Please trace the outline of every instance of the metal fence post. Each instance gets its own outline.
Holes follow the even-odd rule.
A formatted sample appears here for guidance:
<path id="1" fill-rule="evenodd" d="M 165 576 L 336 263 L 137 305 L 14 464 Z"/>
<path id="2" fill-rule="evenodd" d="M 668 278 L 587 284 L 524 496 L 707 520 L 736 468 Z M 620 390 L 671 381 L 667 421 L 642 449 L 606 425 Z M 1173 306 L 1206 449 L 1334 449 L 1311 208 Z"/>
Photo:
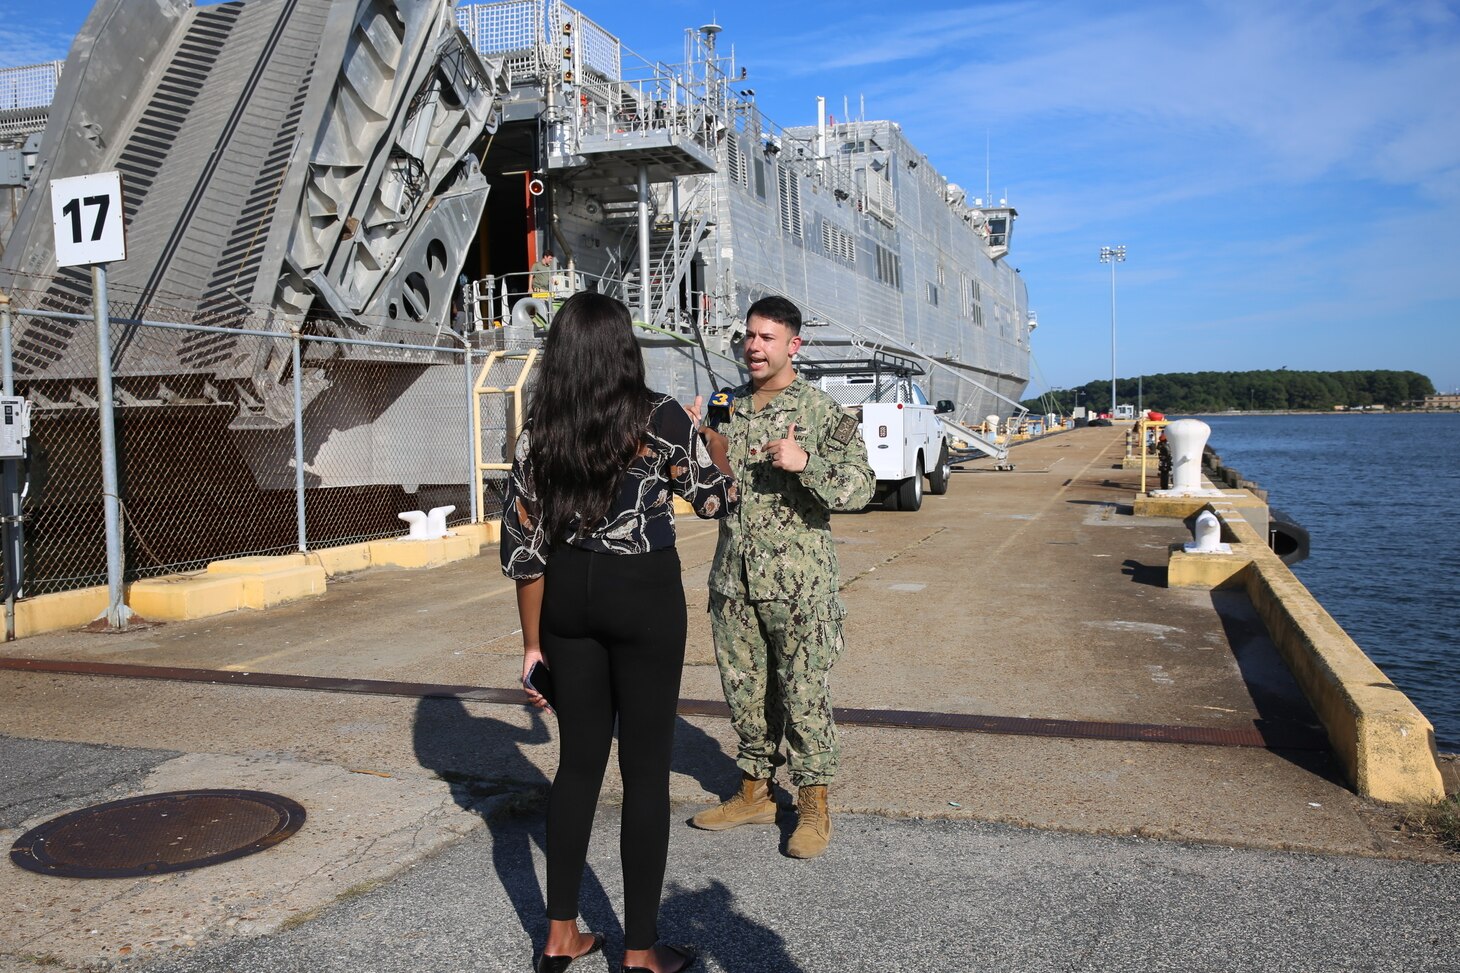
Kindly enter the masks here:
<path id="1" fill-rule="evenodd" d="M 304 442 L 302 423 L 302 410 L 301 335 L 297 326 L 291 328 L 292 380 L 293 393 L 295 482 L 298 548 L 301 553 L 308 551 L 305 503 Z"/>
<path id="2" fill-rule="evenodd" d="M 467 344 L 463 349 L 465 365 L 465 381 L 466 401 L 468 409 L 466 426 L 467 432 L 467 448 L 466 452 L 471 523 L 481 522 L 481 515 L 478 482 L 481 473 L 477 468 L 476 453 L 474 411 L 478 408 L 475 399 L 472 350 Z"/>
<path id="3" fill-rule="evenodd" d="M 5 607 L 5 641 L 15 640 L 15 600 L 21 596 L 24 575 L 23 562 L 23 524 L 19 482 L 19 460 L 7 459 L 3 461 L 3 495 L 0 500 L 4 504 L 3 517 L 3 543 Z M 3 361 L 3 392 L 4 396 L 14 396 L 13 365 L 11 348 L 12 322 L 8 296 L 0 292 L 0 357 Z"/>
<path id="4" fill-rule="evenodd" d="M 108 599 L 106 614 L 109 629 L 125 631 L 131 611 L 123 602 L 123 556 L 114 408 L 113 379 L 111 366 L 110 323 L 105 264 L 93 264 L 92 269 L 94 313 L 97 345 L 98 416 L 100 436 L 107 561 Z"/>

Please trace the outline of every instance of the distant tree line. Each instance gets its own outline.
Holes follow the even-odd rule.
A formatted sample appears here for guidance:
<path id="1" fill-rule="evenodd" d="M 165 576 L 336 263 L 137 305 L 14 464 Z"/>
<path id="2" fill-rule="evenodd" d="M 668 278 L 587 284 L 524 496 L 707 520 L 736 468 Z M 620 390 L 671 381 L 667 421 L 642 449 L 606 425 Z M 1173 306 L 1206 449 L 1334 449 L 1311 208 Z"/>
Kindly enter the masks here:
<path id="1" fill-rule="evenodd" d="M 1333 410 L 1336 406 L 1355 407 L 1382 405 L 1392 409 L 1436 392 L 1430 378 L 1414 371 L 1369 370 L 1329 372 L 1280 369 L 1267 371 L 1167 373 L 1117 380 L 1117 402 L 1136 405 L 1139 391 L 1141 407 L 1162 412 L 1182 414 L 1232 411 Z M 1098 412 L 1108 411 L 1110 403 L 1110 381 L 1096 380 L 1074 389 L 1051 390 L 1042 398 L 1023 402 L 1031 411 L 1044 412 L 1053 400 L 1058 411 L 1068 414 L 1076 403 Z"/>

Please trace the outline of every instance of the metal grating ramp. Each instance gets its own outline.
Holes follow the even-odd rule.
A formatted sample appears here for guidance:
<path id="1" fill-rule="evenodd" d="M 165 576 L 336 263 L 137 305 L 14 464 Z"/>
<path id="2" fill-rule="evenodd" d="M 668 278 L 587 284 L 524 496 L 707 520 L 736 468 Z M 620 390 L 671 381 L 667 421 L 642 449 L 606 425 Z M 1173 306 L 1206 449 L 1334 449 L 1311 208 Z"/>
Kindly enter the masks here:
<path id="1" fill-rule="evenodd" d="M 149 193 L 139 204 L 131 225 L 131 244 L 152 259 L 121 264 L 114 279 L 118 291 L 133 301 L 132 316 L 141 318 L 180 302 L 211 324 L 229 323 L 221 311 L 229 294 L 235 318 L 247 315 L 246 303 L 253 299 L 259 262 L 239 259 L 238 240 L 258 239 L 272 213 L 272 197 L 259 186 L 276 186 L 285 170 L 279 163 L 279 143 L 291 147 L 298 127 L 298 101 L 306 90 L 328 7 L 326 0 L 290 0 L 282 4 L 256 3 L 197 8 L 190 17 L 186 36 L 162 75 L 152 106 L 179 120 L 154 179 L 171 189 L 165 193 Z M 151 345 L 146 355 L 127 360 L 135 335 L 123 330 L 114 353 L 114 367 L 146 372 L 215 371 L 228 359 L 229 336 L 198 335 L 165 349 Z M 176 84 L 184 67 L 200 86 L 184 93 Z"/>

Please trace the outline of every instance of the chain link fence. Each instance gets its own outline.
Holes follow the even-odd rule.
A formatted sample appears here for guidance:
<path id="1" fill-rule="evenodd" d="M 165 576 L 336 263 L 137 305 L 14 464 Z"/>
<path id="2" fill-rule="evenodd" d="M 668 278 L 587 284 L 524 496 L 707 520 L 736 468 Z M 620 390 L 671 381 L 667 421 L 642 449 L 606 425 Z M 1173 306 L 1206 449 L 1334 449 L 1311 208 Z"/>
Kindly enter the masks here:
<path id="1" fill-rule="evenodd" d="M 477 386 L 507 386 L 521 363 L 508 360 L 481 374 L 491 352 L 505 347 L 503 332 L 406 331 L 372 326 L 369 339 L 348 338 L 304 322 L 297 333 L 262 309 L 228 319 L 201 308 L 150 303 L 142 320 L 125 294 L 110 294 L 112 380 L 126 580 L 199 570 L 214 559 L 331 547 L 406 533 L 400 512 L 452 505 L 448 526 L 499 516 L 505 473 L 477 466 L 509 460 L 512 396 L 479 392 Z M 31 402 L 30 435 L 22 462 L 24 551 L 22 594 L 35 595 L 107 583 L 95 327 L 79 288 L 56 288 L 54 279 L 33 291 L 9 292 L 13 393 Z"/>

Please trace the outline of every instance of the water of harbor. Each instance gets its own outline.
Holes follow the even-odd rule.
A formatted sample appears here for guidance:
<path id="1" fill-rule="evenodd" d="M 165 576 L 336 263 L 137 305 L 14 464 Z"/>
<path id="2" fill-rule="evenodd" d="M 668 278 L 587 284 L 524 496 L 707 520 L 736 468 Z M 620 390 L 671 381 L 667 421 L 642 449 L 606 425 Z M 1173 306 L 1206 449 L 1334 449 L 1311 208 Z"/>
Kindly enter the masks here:
<path id="1" fill-rule="evenodd" d="M 1209 443 L 1226 464 L 1269 491 L 1269 504 L 1309 530 L 1312 540 L 1311 558 L 1295 566 L 1295 573 L 1369 656 L 1434 723 L 1439 750 L 1460 753 L 1460 643 L 1455 634 L 1460 622 L 1460 544 L 1453 503 L 1460 494 L 1460 414 L 1315 415 L 1203 415 L 1212 430 Z"/>

